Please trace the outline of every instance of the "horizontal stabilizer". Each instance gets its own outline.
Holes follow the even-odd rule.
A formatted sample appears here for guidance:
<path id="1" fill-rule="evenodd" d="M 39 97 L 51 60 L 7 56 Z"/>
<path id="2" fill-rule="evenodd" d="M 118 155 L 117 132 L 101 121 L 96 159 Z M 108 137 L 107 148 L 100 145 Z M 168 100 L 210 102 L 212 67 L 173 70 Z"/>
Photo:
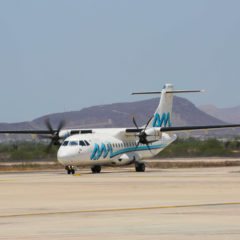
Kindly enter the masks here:
<path id="1" fill-rule="evenodd" d="M 170 93 L 174 94 L 183 93 L 193 93 L 202 92 L 206 92 L 206 90 L 174 90 L 170 91 L 166 91 L 165 93 Z M 152 92 L 135 92 L 131 94 L 133 95 L 137 95 L 152 94 L 160 94 L 163 92 L 161 91 L 154 91 Z"/>

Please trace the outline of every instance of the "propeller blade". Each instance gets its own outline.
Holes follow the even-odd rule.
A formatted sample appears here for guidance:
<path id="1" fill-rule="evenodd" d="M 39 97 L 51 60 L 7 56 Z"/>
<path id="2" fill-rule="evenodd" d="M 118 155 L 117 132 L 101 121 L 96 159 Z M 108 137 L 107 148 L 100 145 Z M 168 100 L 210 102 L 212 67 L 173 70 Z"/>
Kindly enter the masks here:
<path id="1" fill-rule="evenodd" d="M 59 133 L 61 129 L 65 126 L 66 123 L 64 119 L 62 119 L 59 124 L 57 131 L 57 133 Z"/>
<path id="2" fill-rule="evenodd" d="M 151 116 L 146 125 L 145 126 L 144 131 L 145 131 L 151 121 L 154 116 Z"/>
<path id="3" fill-rule="evenodd" d="M 146 124 L 144 128 L 144 129 L 139 133 L 135 135 L 138 136 L 139 140 L 137 144 L 136 143 L 136 148 L 138 147 L 140 143 L 147 145 L 148 150 L 152 153 L 150 148 L 149 145 L 150 144 L 154 142 L 156 142 L 156 140 L 150 141 L 147 140 L 147 137 L 150 136 L 156 136 L 154 135 L 148 135 L 146 134 L 146 130 L 149 124 L 153 118 L 155 116 L 151 116 Z M 137 129 L 139 129 L 134 117 L 134 115 L 132 115 L 133 122 Z"/>
<path id="4" fill-rule="evenodd" d="M 48 117 L 47 119 L 46 117 L 45 121 L 46 127 L 50 130 L 51 134 L 51 136 L 41 136 L 43 135 L 39 136 L 39 137 L 43 139 L 50 139 L 51 141 L 46 150 L 47 153 L 49 153 L 52 147 L 52 145 L 58 145 L 62 144 L 58 141 L 60 140 L 59 133 L 63 127 L 64 127 L 66 123 L 64 119 L 61 120 L 58 126 L 57 130 L 53 130 L 52 126 Z"/>
<path id="5" fill-rule="evenodd" d="M 48 129 L 53 133 L 54 132 L 50 122 L 49 118 L 46 118 L 45 121 L 45 123 Z"/>
<path id="6" fill-rule="evenodd" d="M 148 145 L 150 142 L 150 144 L 158 141 L 159 140 L 153 140 L 151 141 L 147 141 Z"/>
<path id="7" fill-rule="evenodd" d="M 151 153 L 152 154 L 153 154 L 149 146 L 149 142 L 147 143 L 146 144 L 148 149 Z"/>
<path id="8" fill-rule="evenodd" d="M 132 118 L 133 122 L 137 129 L 139 129 L 134 117 L 134 114 L 132 114 Z"/>

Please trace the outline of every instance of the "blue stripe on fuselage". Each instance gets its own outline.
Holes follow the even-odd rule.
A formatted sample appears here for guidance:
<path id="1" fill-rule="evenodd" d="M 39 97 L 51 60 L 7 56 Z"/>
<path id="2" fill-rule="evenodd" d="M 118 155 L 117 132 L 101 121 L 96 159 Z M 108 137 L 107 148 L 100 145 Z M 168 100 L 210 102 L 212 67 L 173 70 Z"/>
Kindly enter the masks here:
<path id="1" fill-rule="evenodd" d="M 156 149 L 163 148 L 168 145 L 164 144 L 163 144 L 144 146 L 132 147 L 121 149 L 115 152 L 112 151 L 112 148 L 110 143 L 107 144 L 107 148 L 102 142 L 100 149 L 98 144 L 95 144 L 95 147 L 92 153 L 91 158 L 93 160 L 98 160 L 103 154 L 103 159 L 104 157 L 105 159 L 110 151 L 110 156 L 108 157 L 112 158 L 120 154 L 126 153 L 129 152 L 137 151 L 152 150 Z"/>
<path id="2" fill-rule="evenodd" d="M 114 157 L 120 154 L 127 153 L 125 152 L 138 151 L 147 150 L 151 149 L 150 150 L 162 148 L 166 146 L 166 144 L 162 144 L 158 145 L 152 145 L 148 147 L 149 146 L 139 146 L 136 148 L 137 147 L 133 147 L 122 149 L 121 149 L 111 154 L 110 153 L 110 158 Z"/>

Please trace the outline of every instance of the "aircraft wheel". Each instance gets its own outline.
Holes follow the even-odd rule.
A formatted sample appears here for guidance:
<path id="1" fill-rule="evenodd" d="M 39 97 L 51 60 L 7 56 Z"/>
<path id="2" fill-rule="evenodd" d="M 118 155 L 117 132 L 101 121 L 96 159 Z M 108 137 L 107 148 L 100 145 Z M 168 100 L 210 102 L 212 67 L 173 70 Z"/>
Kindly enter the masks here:
<path id="1" fill-rule="evenodd" d="M 97 166 L 93 166 L 91 169 L 93 174 L 94 173 L 100 173 L 101 171 L 101 166 L 95 165 Z"/>
<path id="2" fill-rule="evenodd" d="M 144 172 L 145 170 L 145 164 L 141 163 L 142 164 L 136 164 L 135 167 L 136 172 Z"/>
<path id="3" fill-rule="evenodd" d="M 75 168 L 74 170 L 73 166 L 66 166 L 65 169 L 67 170 L 67 174 L 75 174 Z"/>

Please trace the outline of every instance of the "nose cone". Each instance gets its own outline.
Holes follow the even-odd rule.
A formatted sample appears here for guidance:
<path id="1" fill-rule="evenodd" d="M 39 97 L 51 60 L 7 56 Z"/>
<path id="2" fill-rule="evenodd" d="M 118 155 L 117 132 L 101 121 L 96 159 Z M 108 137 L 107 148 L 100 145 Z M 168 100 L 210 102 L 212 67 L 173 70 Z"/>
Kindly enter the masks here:
<path id="1" fill-rule="evenodd" d="M 68 151 L 70 150 L 66 147 L 60 147 L 57 153 L 57 158 L 59 163 L 61 163 L 63 165 L 69 164 L 68 163 L 72 158 L 73 157 L 71 151 Z"/>

